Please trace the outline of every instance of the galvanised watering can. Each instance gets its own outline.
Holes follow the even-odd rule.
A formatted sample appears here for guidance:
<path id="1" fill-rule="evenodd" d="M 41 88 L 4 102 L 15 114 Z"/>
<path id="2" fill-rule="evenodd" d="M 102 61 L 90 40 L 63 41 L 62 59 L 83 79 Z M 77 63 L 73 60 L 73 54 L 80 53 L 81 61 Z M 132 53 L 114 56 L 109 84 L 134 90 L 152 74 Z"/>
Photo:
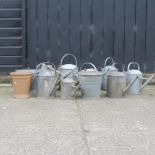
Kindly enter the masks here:
<path id="1" fill-rule="evenodd" d="M 43 63 L 42 63 L 38 65 L 36 69 L 37 81 L 37 88 L 36 92 L 37 92 L 36 96 L 38 97 L 42 97 L 46 98 L 50 97 L 52 91 L 54 87 L 55 79 L 56 81 L 57 73 L 56 68 L 54 64 L 47 62 Z"/>
<path id="2" fill-rule="evenodd" d="M 101 68 L 101 72 L 105 74 L 103 74 L 102 86 L 102 90 L 107 90 L 107 78 L 109 74 L 109 73 L 115 71 L 116 72 L 119 70 L 115 67 L 115 63 L 112 57 L 108 57 L 105 61 L 104 66 L 104 68 Z M 111 65 L 107 65 L 107 64 L 110 60 L 112 64 Z"/>
<path id="3" fill-rule="evenodd" d="M 136 62 L 132 62 L 130 63 L 129 63 L 126 74 L 127 78 L 127 85 L 132 81 L 137 78 L 137 79 L 132 86 L 128 89 L 127 94 L 130 95 L 138 95 L 149 82 L 153 79 L 154 75 L 153 74 L 150 78 L 149 77 L 143 85 L 142 82 L 144 78 L 143 79 L 143 74 L 140 70 L 140 67 L 138 63 Z M 131 70 L 131 66 L 135 67 L 136 65 L 136 68 L 132 69 Z"/>
<path id="4" fill-rule="evenodd" d="M 78 76 L 78 70 L 77 61 L 76 57 L 72 54 L 65 54 L 61 59 L 60 65 L 58 69 L 58 71 L 60 71 L 62 79 L 64 77 L 73 70 L 75 70 L 66 78 L 70 78 L 76 81 Z M 73 64 L 63 64 L 64 59 L 69 56 L 72 57 L 75 61 L 75 65 Z"/>

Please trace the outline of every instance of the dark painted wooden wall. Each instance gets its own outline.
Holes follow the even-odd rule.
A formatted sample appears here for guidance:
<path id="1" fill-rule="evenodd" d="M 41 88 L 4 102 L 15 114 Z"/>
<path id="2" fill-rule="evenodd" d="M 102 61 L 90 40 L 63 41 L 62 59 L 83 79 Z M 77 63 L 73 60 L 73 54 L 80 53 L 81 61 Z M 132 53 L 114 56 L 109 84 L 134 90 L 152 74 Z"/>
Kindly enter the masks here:
<path id="1" fill-rule="evenodd" d="M 25 65 L 25 19 L 25 0 L 0 0 L 0 72 L 5 72 L 13 70 L 24 67 Z"/>
<path id="2" fill-rule="evenodd" d="M 74 53 L 78 59 L 79 65 L 83 62 L 91 61 L 98 67 L 102 65 L 106 57 L 110 56 L 114 57 L 115 61 L 123 64 L 127 64 L 132 61 L 137 61 L 141 64 L 141 69 L 147 72 L 155 72 L 155 0 L 26 0 L 26 34 L 27 40 L 22 42 L 22 51 L 25 44 L 27 51 L 25 59 L 24 55 L 16 55 L 18 56 L 22 56 L 22 60 L 18 57 L 23 68 L 23 59 L 26 60 L 27 66 L 34 69 L 39 62 L 50 61 L 58 65 L 62 56 L 66 53 Z M 7 64 L 13 60 L 11 57 L 4 62 Z M 1 1 L 21 1 L 19 0 L 0 0 Z M 3 8 L 2 3 L 0 3 L 0 8 Z M 3 52 L 0 49 L 0 57 Z M 0 24 L 4 24 L 3 23 L 0 18 Z M 0 66 L 4 60 L 0 61 Z M 17 58 L 14 59 L 16 63 Z"/>
<path id="3" fill-rule="evenodd" d="M 57 64 L 59 63 L 61 57 L 66 53 L 72 53 L 76 55 L 80 64 L 86 61 L 92 61 L 95 65 L 100 66 L 102 65 L 106 57 L 111 56 L 118 62 L 123 64 L 127 64 L 132 61 L 136 61 L 140 63 L 142 70 L 149 72 L 155 72 L 155 0 L 28 0 L 28 61 L 29 67 L 35 67 L 39 62 L 46 61 L 51 61 Z"/>

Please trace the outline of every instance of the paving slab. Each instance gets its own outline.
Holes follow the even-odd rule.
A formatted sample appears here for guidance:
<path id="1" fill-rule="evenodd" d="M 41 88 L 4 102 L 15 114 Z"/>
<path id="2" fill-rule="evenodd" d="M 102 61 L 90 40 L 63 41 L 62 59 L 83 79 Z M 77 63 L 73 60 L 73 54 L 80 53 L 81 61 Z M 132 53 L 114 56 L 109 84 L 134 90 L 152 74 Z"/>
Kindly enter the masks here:
<path id="1" fill-rule="evenodd" d="M 0 148 L 0 154 L 5 155 L 9 154 L 22 155 L 49 155 L 66 155 L 64 154 L 73 155 L 71 154 L 79 155 L 79 154 L 83 155 L 87 155 L 87 149 L 81 127 L 81 124 L 75 101 L 70 101 L 66 100 L 66 101 L 58 99 L 33 99 L 35 98 L 27 99 L 12 99 L 12 88 L 0 88 Z"/>
<path id="2" fill-rule="evenodd" d="M 78 100 L 77 103 L 79 107 L 81 115 L 83 127 L 85 132 L 86 139 L 90 155 L 97 155 L 154 155 L 155 153 L 155 111 L 155 91 L 154 87 L 147 87 L 141 96 L 129 96 L 123 99 L 112 99 L 106 98 L 91 100 Z"/>
<path id="3" fill-rule="evenodd" d="M 82 99 L 72 100 L 50 99 L 38 99 L 34 98 L 26 99 L 13 99 L 13 91 L 11 87 L 0 87 L 0 155 L 49 155 L 116 155 L 154 155 L 155 153 L 155 86 L 150 86 L 145 89 L 142 95 L 136 96 L 129 96 L 123 99 L 110 99 L 105 97 L 105 96 L 100 99 Z"/>

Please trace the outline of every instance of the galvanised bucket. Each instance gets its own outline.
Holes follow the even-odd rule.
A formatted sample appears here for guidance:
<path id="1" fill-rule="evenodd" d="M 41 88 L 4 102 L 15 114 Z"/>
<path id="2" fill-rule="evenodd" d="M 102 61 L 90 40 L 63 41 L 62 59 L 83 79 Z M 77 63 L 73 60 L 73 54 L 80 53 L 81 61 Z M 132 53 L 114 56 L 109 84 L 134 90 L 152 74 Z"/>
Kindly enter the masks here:
<path id="1" fill-rule="evenodd" d="M 104 74 L 98 71 L 97 70 L 95 66 L 91 63 L 84 63 L 81 67 L 79 74 L 79 80 L 81 87 L 81 91 L 83 99 L 84 98 L 99 98 L 101 93 L 102 77 L 103 75 Z M 81 70 L 85 65 L 90 65 L 94 68 L 92 68 Z"/>
<path id="2" fill-rule="evenodd" d="M 112 72 L 108 75 L 107 88 L 107 96 L 110 98 L 120 98 L 124 97 L 125 93 L 124 94 L 126 87 L 126 75 L 122 72 Z"/>

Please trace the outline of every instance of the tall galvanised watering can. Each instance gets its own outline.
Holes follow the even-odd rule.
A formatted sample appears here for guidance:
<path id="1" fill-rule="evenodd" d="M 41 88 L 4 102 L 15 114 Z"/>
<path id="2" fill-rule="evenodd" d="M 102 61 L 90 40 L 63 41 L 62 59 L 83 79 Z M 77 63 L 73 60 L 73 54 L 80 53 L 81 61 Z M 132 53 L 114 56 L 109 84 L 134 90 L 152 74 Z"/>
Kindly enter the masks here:
<path id="1" fill-rule="evenodd" d="M 78 70 L 77 61 L 76 57 L 72 54 L 65 54 L 61 59 L 60 65 L 58 69 L 58 72 L 59 70 L 61 74 L 61 78 L 65 77 L 65 76 L 71 72 L 73 72 L 68 76 L 66 77 L 72 79 L 76 81 L 78 76 Z M 68 57 L 69 57 L 69 56 L 73 58 L 75 60 L 75 64 L 63 64 L 65 58 Z"/>
<path id="2" fill-rule="evenodd" d="M 96 67 L 91 63 L 84 63 L 81 67 L 79 74 L 79 79 L 82 95 L 83 98 L 96 98 L 100 97 L 101 91 L 102 79 L 103 73 L 98 71 Z M 83 69 L 84 65 L 85 66 L 90 64 L 91 68 L 87 69 L 85 68 Z"/>
<path id="3" fill-rule="evenodd" d="M 130 63 L 129 63 L 126 74 L 127 78 L 127 84 L 128 84 L 132 81 L 137 78 L 137 79 L 132 86 L 128 89 L 127 94 L 130 95 L 136 95 L 140 94 L 140 93 L 143 89 L 154 77 L 154 76 L 153 74 L 150 78 L 149 77 L 143 85 L 142 82 L 144 78 L 143 79 L 143 74 L 140 70 L 140 67 L 138 63 L 136 62 L 132 62 Z M 131 70 L 131 66 L 135 67 L 135 65 L 137 69 L 133 69 L 133 67 Z"/>
<path id="4" fill-rule="evenodd" d="M 117 73 L 118 69 L 115 67 L 115 63 L 113 59 L 114 58 L 109 57 L 105 60 L 104 67 L 105 68 L 101 68 L 101 72 L 105 74 L 103 74 L 102 86 L 102 90 L 107 90 L 107 79 L 110 72 L 116 71 Z M 107 64 L 110 60 L 112 64 L 111 65 L 107 65 Z"/>
<path id="5" fill-rule="evenodd" d="M 37 93 L 36 96 L 38 97 L 49 98 L 51 94 L 54 87 L 55 82 L 57 75 L 56 69 L 54 65 L 50 63 L 42 63 L 38 65 L 36 69 L 37 81 L 37 91 L 36 89 Z"/>

